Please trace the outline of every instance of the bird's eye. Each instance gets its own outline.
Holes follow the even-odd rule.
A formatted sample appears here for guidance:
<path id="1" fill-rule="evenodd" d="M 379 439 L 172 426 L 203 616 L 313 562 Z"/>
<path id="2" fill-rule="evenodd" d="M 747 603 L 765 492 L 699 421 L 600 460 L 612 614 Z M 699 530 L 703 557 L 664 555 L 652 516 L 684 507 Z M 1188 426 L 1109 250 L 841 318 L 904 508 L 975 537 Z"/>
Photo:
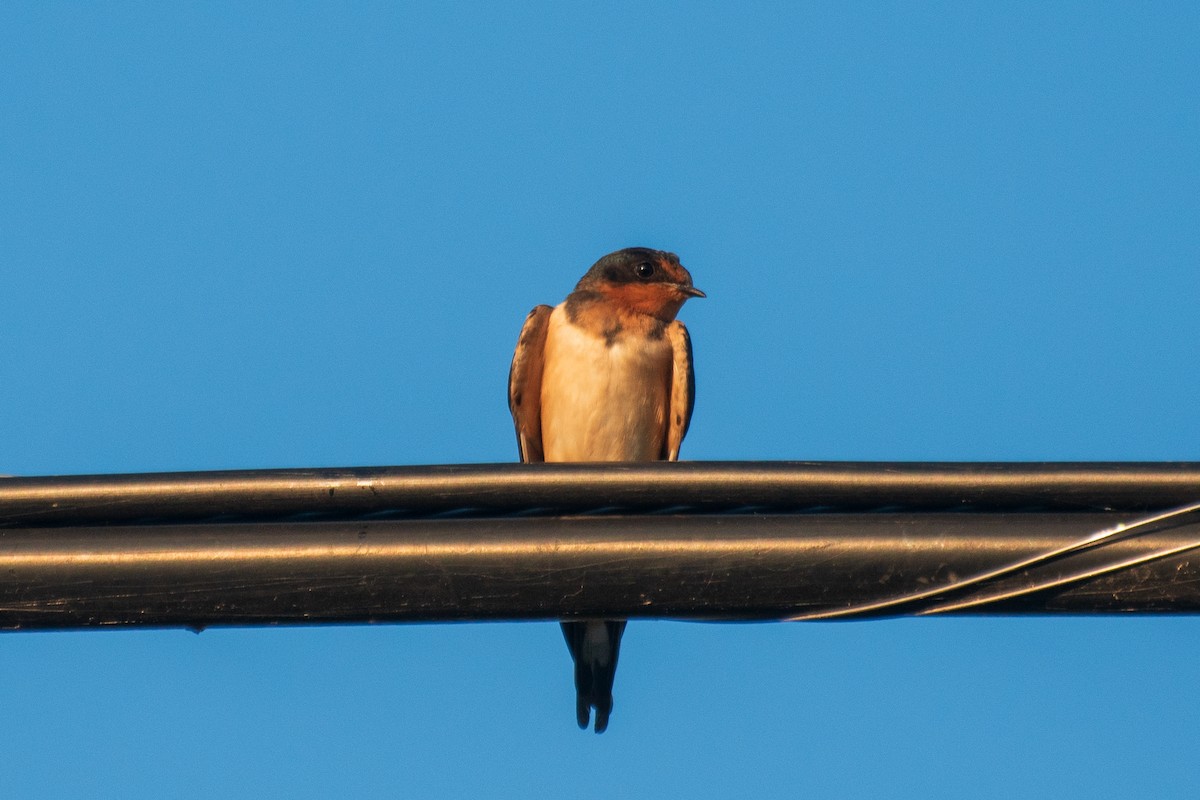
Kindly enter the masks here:
<path id="1" fill-rule="evenodd" d="M 647 280 L 655 275 L 655 267 L 652 263 L 644 262 L 637 265 L 635 269 L 636 274 L 640 279 Z"/>

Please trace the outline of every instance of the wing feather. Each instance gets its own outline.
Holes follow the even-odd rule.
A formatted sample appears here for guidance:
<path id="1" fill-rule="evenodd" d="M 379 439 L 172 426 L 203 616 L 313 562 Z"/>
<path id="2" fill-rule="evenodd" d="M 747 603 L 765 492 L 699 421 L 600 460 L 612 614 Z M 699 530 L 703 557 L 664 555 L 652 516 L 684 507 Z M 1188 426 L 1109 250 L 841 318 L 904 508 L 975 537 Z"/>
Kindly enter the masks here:
<path id="1" fill-rule="evenodd" d="M 544 361 L 544 349 L 550 315 L 553 309 L 547 305 L 539 305 L 529 313 L 522 328 L 514 354 L 509 377 L 509 406 L 514 422 L 521 461 L 526 463 L 545 461 L 541 432 L 541 391 Z"/>
<path id="2" fill-rule="evenodd" d="M 666 334 L 672 347 L 673 359 L 670 392 L 668 424 L 664 452 L 665 460 L 678 461 L 681 444 L 688 430 L 694 405 L 694 376 L 690 338 L 686 328 L 682 322 L 676 320 L 666 327 Z"/>

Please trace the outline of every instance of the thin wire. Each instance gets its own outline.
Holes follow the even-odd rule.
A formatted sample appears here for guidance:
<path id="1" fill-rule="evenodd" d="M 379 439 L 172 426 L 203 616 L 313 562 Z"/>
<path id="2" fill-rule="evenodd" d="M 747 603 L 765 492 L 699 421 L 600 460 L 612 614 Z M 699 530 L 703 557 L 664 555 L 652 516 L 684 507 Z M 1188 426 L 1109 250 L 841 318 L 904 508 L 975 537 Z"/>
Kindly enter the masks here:
<path id="1" fill-rule="evenodd" d="M 1019 573 L 1058 558 L 1092 549 L 1121 540 L 1127 536 L 1144 534 L 1143 528 L 1167 520 L 1195 513 L 1200 510 L 1198 502 L 1102 529 L 1072 543 L 978 575 L 935 588 L 842 608 L 811 612 L 789 617 L 785 621 L 803 621 L 824 620 L 869 615 L 936 597 Z M 922 615 L 960 610 L 1025 595 L 1166 557 L 1200 547 L 1200 540 L 1188 544 L 1118 563 L 1095 568 L 1069 577 L 1050 580 L 1027 587 L 933 605 L 916 613 Z"/>
<path id="2" fill-rule="evenodd" d="M 996 591 L 986 595 L 969 597 L 958 601 L 949 601 L 918 611 L 916 615 L 928 615 L 953 612 L 1019 597 L 1085 580 L 1147 563 L 1200 548 L 1200 539 L 1186 544 L 1119 562 L 1093 568 L 1029 586 L 1003 591 Z"/>

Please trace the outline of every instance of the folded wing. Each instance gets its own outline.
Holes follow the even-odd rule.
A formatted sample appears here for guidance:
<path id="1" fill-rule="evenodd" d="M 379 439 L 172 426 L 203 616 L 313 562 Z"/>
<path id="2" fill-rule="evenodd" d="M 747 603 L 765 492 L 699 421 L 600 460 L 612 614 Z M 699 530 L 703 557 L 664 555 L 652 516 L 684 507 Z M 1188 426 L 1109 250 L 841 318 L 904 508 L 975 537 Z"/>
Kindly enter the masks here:
<path id="1" fill-rule="evenodd" d="M 526 463 L 544 461 L 541 428 L 541 391 L 544 362 L 544 351 L 549 320 L 552 309 L 549 305 L 539 305 L 529 313 L 522 328 L 511 365 L 509 379 L 509 407 L 513 417 L 521 460 Z"/>
<path id="2" fill-rule="evenodd" d="M 694 376 L 690 338 L 686 328 L 682 323 L 677 320 L 666 327 L 666 334 L 672 347 L 673 361 L 669 399 L 667 431 L 663 456 L 665 460 L 678 461 L 681 444 L 688 430 L 694 405 Z"/>

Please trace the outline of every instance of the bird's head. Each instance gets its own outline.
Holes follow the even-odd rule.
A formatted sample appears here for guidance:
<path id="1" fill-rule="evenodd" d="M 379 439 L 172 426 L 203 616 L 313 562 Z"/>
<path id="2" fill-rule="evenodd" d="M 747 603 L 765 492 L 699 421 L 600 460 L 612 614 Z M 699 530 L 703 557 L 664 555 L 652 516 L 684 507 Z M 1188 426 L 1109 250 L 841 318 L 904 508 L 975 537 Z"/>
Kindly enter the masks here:
<path id="1" fill-rule="evenodd" d="M 690 273 L 680 263 L 678 256 L 673 253 L 645 248 L 635 247 L 614 252 L 603 257 L 593 265 L 576 286 L 576 291 L 588 291 L 600 293 L 609 301 L 626 310 L 652 316 L 667 322 L 672 321 L 686 300 L 693 297 L 705 297 L 704 293 L 693 286 Z"/>

